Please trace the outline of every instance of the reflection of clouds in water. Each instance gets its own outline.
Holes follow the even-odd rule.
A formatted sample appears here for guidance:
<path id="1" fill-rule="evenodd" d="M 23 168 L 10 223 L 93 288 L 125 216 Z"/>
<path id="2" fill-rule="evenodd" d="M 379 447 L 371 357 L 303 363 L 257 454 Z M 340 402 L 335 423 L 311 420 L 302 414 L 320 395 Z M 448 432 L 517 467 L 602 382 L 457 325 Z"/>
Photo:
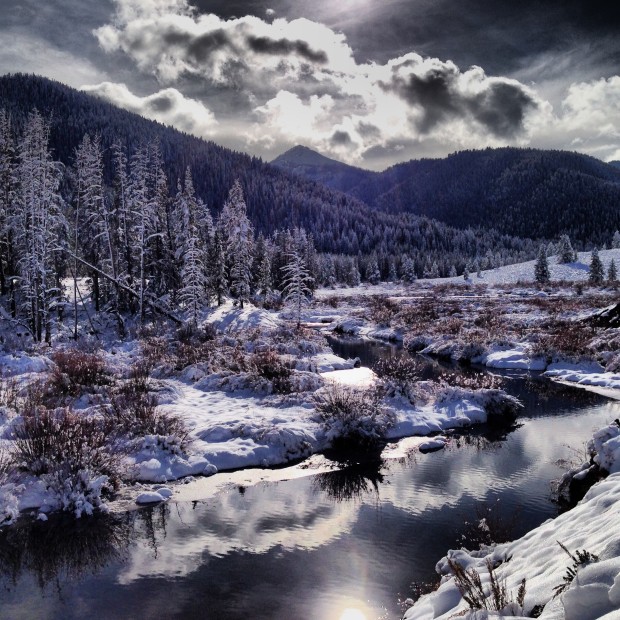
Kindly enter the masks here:
<path id="1" fill-rule="evenodd" d="M 357 507 L 353 504 L 334 504 L 315 492 L 311 483 L 305 480 L 288 485 L 260 485 L 242 493 L 231 491 L 218 495 L 213 502 L 193 508 L 188 504 L 169 505 L 174 517 L 166 522 L 165 543 L 157 545 L 156 551 L 139 544 L 131 552 L 128 562 L 122 569 L 118 578 L 119 583 L 126 584 L 147 576 L 162 576 L 177 577 L 190 574 L 208 561 L 209 556 L 221 557 L 236 552 L 263 554 L 276 547 L 286 551 L 315 549 L 332 541 L 351 529 L 357 517 Z"/>

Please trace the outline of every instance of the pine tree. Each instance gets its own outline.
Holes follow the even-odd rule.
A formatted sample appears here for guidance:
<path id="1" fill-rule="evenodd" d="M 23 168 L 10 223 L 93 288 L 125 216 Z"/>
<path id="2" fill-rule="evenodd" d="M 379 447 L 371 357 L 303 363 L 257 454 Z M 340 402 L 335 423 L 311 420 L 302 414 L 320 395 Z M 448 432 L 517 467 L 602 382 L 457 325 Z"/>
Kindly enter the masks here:
<path id="1" fill-rule="evenodd" d="M 216 298 L 218 307 L 223 303 L 223 297 L 228 293 L 228 281 L 226 271 L 226 259 L 225 250 L 220 231 L 216 229 L 214 233 L 213 242 L 209 249 L 207 274 L 209 289 Z"/>
<path id="2" fill-rule="evenodd" d="M 415 264 L 413 260 L 408 256 L 403 259 L 402 266 L 402 278 L 403 282 L 408 283 L 412 283 L 416 281 L 417 275 L 415 269 Z"/>
<path id="3" fill-rule="evenodd" d="M 571 263 L 575 261 L 575 253 L 572 246 L 570 239 L 568 235 L 562 235 L 559 240 L 557 249 L 558 253 L 558 263 L 565 264 Z"/>
<path id="4" fill-rule="evenodd" d="M 17 270 L 14 242 L 14 233 L 11 224 L 15 217 L 15 211 L 17 203 L 17 166 L 15 146 L 10 115 L 4 109 L 0 109 L 0 295 L 5 295 L 9 292 L 11 313 L 14 319 L 16 315 L 15 296 L 15 285 Z"/>
<path id="5" fill-rule="evenodd" d="M 612 246 L 610 246 L 614 249 L 620 248 L 620 231 L 616 230 L 614 233 L 612 240 Z"/>
<path id="6" fill-rule="evenodd" d="M 544 284 L 550 282 L 550 273 L 546 249 L 544 245 L 541 245 L 539 251 L 534 270 L 535 281 L 539 284 Z"/>
<path id="7" fill-rule="evenodd" d="M 598 251 L 595 247 L 591 254 L 591 260 L 589 272 L 589 282 L 595 285 L 599 285 L 603 283 L 604 279 L 604 268 L 599 256 Z"/>
<path id="8" fill-rule="evenodd" d="M 16 234 L 19 255 L 18 268 L 25 301 L 24 307 L 35 340 L 50 342 L 53 319 L 52 313 L 61 297 L 60 285 L 57 269 L 57 258 L 61 245 L 61 235 L 67 228 L 61 209 L 61 199 L 58 192 L 61 178 L 61 167 L 54 162 L 48 149 L 50 126 L 37 111 L 29 115 L 19 146 L 18 187 L 18 207 L 11 225 Z"/>
<path id="9" fill-rule="evenodd" d="M 450 277 L 452 278 L 457 277 L 457 271 L 455 266 L 453 264 L 450 269 L 449 276 Z"/>
<path id="10" fill-rule="evenodd" d="M 252 262 L 254 233 L 252 225 L 247 216 L 247 209 L 240 182 L 236 180 L 231 189 L 218 221 L 218 227 L 225 241 L 231 295 L 238 300 L 242 309 L 250 295 L 251 289 Z"/>
<path id="11" fill-rule="evenodd" d="M 608 270 L 608 276 L 607 278 L 610 283 L 617 283 L 617 270 L 614 259 L 611 259 Z"/>
<path id="12" fill-rule="evenodd" d="M 469 266 L 467 263 L 464 268 L 463 274 L 463 278 L 466 282 L 469 281 Z"/>
<path id="13" fill-rule="evenodd" d="M 369 261 L 366 268 L 366 278 L 369 283 L 375 285 L 380 282 L 380 274 L 377 260 L 374 255 Z"/>
<path id="14" fill-rule="evenodd" d="M 391 282 L 396 282 L 398 278 L 397 274 L 396 267 L 394 260 L 389 260 L 388 275 L 388 280 Z"/>
<path id="15" fill-rule="evenodd" d="M 282 268 L 284 285 L 283 292 L 285 300 L 292 305 L 298 330 L 301 325 L 301 313 L 302 309 L 308 302 L 311 292 L 309 284 L 311 280 L 310 275 L 307 270 L 302 256 L 298 248 L 294 248 L 288 256 L 288 261 Z"/>

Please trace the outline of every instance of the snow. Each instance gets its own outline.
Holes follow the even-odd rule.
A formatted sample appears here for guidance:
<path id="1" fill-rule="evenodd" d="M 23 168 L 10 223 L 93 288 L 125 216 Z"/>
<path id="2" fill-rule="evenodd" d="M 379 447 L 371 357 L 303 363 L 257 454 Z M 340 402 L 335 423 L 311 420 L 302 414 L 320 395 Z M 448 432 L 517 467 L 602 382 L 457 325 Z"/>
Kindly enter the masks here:
<path id="1" fill-rule="evenodd" d="M 525 345 L 520 346 L 500 348 L 483 356 L 480 360 L 481 363 L 490 368 L 499 369 L 543 370 L 547 367 L 547 363 L 545 359 L 538 357 L 531 358 L 527 353 Z"/>
<path id="2" fill-rule="evenodd" d="M 165 501 L 167 497 L 155 491 L 149 492 L 144 492 L 139 495 L 135 500 L 136 504 L 143 505 L 157 503 Z"/>
<path id="3" fill-rule="evenodd" d="M 248 302 L 244 303 L 244 308 L 242 309 L 231 300 L 226 300 L 222 305 L 213 309 L 209 314 L 205 322 L 214 326 L 218 331 L 231 333 L 257 329 L 258 328 L 269 330 L 278 328 L 281 324 L 276 315 L 261 308 L 257 308 Z"/>
<path id="4" fill-rule="evenodd" d="M 323 378 L 328 381 L 348 386 L 367 387 L 371 386 L 376 382 L 377 378 L 374 372 L 370 368 L 362 367 L 345 370 L 338 370 L 330 372 L 326 372 L 322 373 Z"/>
<path id="5" fill-rule="evenodd" d="M 504 266 L 494 269 L 482 271 L 480 279 L 476 274 L 470 274 L 469 284 L 515 284 L 519 282 L 532 282 L 534 278 L 534 267 L 536 260 Z M 591 260 L 591 252 L 578 252 L 576 262 L 565 264 L 558 263 L 557 256 L 548 256 L 551 281 L 557 281 L 561 280 L 574 282 L 581 281 L 587 281 L 589 276 L 589 268 Z M 599 256 L 607 273 L 611 259 L 615 261 L 617 266 L 620 262 L 620 249 L 600 250 Z M 462 276 L 425 280 L 419 282 L 466 284 Z"/>
<path id="6" fill-rule="evenodd" d="M 605 372 L 603 368 L 600 364 L 596 363 L 570 364 L 565 363 L 561 364 L 550 364 L 545 374 L 548 376 L 558 380 L 568 382 L 582 386 L 589 386 L 620 390 L 620 374 L 611 372 Z"/>

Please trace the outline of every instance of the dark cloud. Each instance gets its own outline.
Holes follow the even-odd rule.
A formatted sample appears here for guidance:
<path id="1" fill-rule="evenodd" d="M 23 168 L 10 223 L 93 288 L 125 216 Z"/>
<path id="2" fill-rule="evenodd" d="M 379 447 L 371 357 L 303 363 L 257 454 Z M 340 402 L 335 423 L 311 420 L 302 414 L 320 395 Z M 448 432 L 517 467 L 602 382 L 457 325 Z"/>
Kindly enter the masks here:
<path id="1" fill-rule="evenodd" d="M 343 146 L 353 143 L 350 135 L 348 132 L 340 130 L 336 130 L 332 135 L 329 142 L 333 145 Z"/>
<path id="2" fill-rule="evenodd" d="M 307 42 L 300 40 L 292 41 L 284 38 L 280 39 L 274 39 L 267 37 L 247 36 L 246 41 L 248 46 L 253 52 L 274 55 L 278 55 L 295 54 L 302 57 L 311 62 L 322 64 L 326 63 L 328 59 L 327 55 L 324 51 L 311 49 Z"/>
<path id="3" fill-rule="evenodd" d="M 361 121 L 357 124 L 356 128 L 361 137 L 368 138 L 377 138 L 381 136 L 381 130 L 375 125 L 371 123 Z"/>
<path id="4" fill-rule="evenodd" d="M 502 138 L 515 137 L 523 128 L 523 120 L 528 109 L 536 107 L 537 103 L 521 84 L 496 80 L 487 80 L 483 91 L 472 93 L 465 91 L 459 87 L 458 80 L 460 73 L 455 65 L 447 64 L 430 69 L 423 75 L 412 73 L 405 77 L 395 73 L 390 84 L 381 83 L 383 90 L 394 92 L 411 105 L 421 110 L 422 114 L 416 123 L 419 131 L 425 135 L 441 122 L 452 119 L 472 117 L 495 135 Z M 397 68 L 403 68 L 407 63 L 400 63 Z"/>
<path id="5" fill-rule="evenodd" d="M 205 62 L 213 53 L 226 47 L 235 49 L 229 37 L 221 28 L 198 36 L 192 39 L 187 48 L 188 54 L 192 56 L 197 62 Z"/>
<path id="6" fill-rule="evenodd" d="M 525 114 L 528 110 L 537 106 L 536 102 L 523 89 L 520 85 L 510 83 L 498 82 L 492 84 L 485 92 L 468 102 L 469 110 L 477 121 L 491 130 L 495 136 L 508 138 L 513 137 L 522 129 Z"/>
<path id="7" fill-rule="evenodd" d="M 159 95 L 149 99 L 148 104 L 149 108 L 156 112 L 165 112 L 170 111 L 174 107 L 174 103 L 170 96 L 163 95 Z"/>

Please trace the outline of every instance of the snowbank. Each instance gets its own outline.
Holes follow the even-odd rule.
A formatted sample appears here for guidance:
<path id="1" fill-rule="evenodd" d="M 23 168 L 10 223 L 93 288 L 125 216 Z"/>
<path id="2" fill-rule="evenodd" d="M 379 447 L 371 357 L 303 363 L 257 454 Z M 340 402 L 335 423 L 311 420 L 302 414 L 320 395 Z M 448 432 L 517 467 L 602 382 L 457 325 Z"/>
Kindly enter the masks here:
<path id="1" fill-rule="evenodd" d="M 574 383 L 581 386 L 589 386 L 620 390 L 620 373 L 605 372 L 602 366 L 597 363 L 585 363 L 581 364 L 550 364 L 545 375 L 558 380 Z"/>

